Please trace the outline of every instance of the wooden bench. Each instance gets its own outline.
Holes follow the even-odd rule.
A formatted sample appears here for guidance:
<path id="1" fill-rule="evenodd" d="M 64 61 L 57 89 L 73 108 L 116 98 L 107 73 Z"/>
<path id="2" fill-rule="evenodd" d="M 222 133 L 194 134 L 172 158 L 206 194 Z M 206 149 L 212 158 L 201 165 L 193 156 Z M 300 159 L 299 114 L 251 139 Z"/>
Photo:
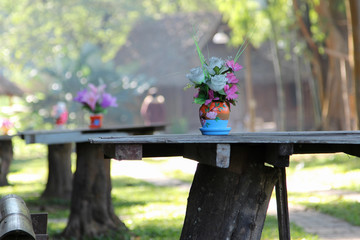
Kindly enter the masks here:
<path id="1" fill-rule="evenodd" d="M 0 201 L 0 240 L 22 239 L 23 240 L 48 240 L 47 227 L 47 213 L 30 214 L 30 213 L 23 199 L 16 195 L 11 194 L 3 197 Z"/>

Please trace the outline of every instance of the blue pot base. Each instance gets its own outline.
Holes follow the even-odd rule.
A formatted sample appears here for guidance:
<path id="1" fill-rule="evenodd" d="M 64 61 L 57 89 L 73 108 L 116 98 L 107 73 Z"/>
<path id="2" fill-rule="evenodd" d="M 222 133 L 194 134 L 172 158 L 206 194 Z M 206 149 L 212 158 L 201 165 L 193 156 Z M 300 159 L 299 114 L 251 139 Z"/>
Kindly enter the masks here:
<path id="1" fill-rule="evenodd" d="M 200 127 L 200 131 L 201 131 L 203 135 L 228 135 L 231 129 L 231 127 L 219 128 L 206 128 L 202 127 L 201 129 Z"/>

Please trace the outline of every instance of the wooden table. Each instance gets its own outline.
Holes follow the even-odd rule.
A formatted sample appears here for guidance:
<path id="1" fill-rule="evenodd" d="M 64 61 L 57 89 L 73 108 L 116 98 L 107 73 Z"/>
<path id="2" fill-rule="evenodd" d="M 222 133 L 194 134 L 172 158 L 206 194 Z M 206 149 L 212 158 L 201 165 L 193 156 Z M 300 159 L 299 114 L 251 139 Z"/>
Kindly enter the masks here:
<path id="1" fill-rule="evenodd" d="M 7 176 L 11 162 L 13 159 L 13 152 L 12 137 L 14 136 L 6 135 L 0 135 L 0 182 L 0 186 L 5 186 L 9 184 L 7 178 Z"/>
<path id="2" fill-rule="evenodd" d="M 91 139 L 91 143 L 103 144 L 105 158 L 114 158 L 119 160 L 134 159 L 140 159 L 147 157 L 181 156 L 195 160 L 199 162 L 189 195 L 185 220 L 180 239 L 260 239 L 271 194 L 275 185 L 278 210 L 279 239 L 290 239 L 289 217 L 288 212 L 285 167 L 289 166 L 289 156 L 293 154 L 316 153 L 327 153 L 344 152 L 355 156 L 360 156 L 360 132 L 356 131 L 328 132 L 323 132 L 291 132 L 237 133 L 226 136 L 176 135 L 135 136 L 119 137 L 103 137 Z"/>
<path id="3" fill-rule="evenodd" d="M 130 134 L 152 134 L 157 131 L 163 131 L 166 126 L 162 124 L 157 125 L 141 126 L 116 126 L 97 129 L 50 130 L 48 131 L 25 131 L 20 134 L 27 144 L 36 143 L 48 144 L 49 175 L 46 189 L 43 194 L 49 197 L 65 198 L 71 195 L 71 211 L 67 227 L 64 231 L 64 237 L 68 238 L 73 237 L 77 239 L 85 235 L 92 236 L 100 233 L 104 233 L 119 227 L 120 222 L 113 211 L 111 199 L 110 161 L 104 160 L 102 147 L 98 145 L 89 144 L 89 138 L 94 138 L 101 136 L 126 136 Z M 71 171 L 71 161 L 70 156 L 72 149 L 72 143 L 76 143 L 76 152 L 77 156 L 76 169 L 73 178 Z"/>

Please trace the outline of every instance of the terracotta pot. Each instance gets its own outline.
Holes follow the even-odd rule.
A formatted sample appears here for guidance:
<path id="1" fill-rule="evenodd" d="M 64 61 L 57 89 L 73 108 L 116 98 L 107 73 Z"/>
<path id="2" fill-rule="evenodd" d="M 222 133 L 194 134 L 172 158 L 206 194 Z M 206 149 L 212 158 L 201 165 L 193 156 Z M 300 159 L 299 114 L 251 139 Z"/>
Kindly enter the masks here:
<path id="1" fill-rule="evenodd" d="M 90 123 L 89 128 L 93 129 L 100 128 L 102 127 L 103 115 L 101 114 L 97 114 L 95 115 L 90 115 Z"/>
<path id="2" fill-rule="evenodd" d="M 231 129 L 231 128 L 227 127 L 229 117 L 230 113 L 230 108 L 228 103 L 224 102 L 212 102 L 211 104 L 207 105 L 203 104 L 200 108 L 199 113 L 200 120 L 202 127 L 200 130 L 201 131 L 203 135 L 227 135 Z"/>

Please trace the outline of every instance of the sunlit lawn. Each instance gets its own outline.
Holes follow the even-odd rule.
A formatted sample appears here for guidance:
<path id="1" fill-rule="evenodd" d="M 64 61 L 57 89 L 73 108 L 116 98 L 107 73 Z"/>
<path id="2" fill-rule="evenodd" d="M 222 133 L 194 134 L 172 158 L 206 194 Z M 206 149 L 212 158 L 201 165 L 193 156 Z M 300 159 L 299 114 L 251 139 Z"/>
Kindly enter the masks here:
<path id="1" fill-rule="evenodd" d="M 179 239 L 185 211 L 188 192 L 188 187 L 163 187 L 155 186 L 144 181 L 116 174 L 117 170 L 113 163 L 113 188 L 112 192 L 114 209 L 121 219 L 138 239 Z M 17 194 L 24 198 L 32 212 L 49 212 L 48 230 L 50 235 L 61 233 L 66 224 L 69 213 L 69 202 L 60 201 L 55 199 L 50 201 L 43 201 L 38 198 L 45 187 L 47 175 L 46 147 L 39 145 L 25 145 L 20 141 L 15 143 L 15 159 L 11 166 L 11 170 L 8 180 L 13 185 L 0 188 L 0 195 Z M 359 190 L 360 166 L 358 159 L 344 155 L 335 155 L 335 157 L 331 156 L 313 158 L 309 157 L 296 157 L 292 159 L 291 167 L 287 171 L 290 190 L 292 184 L 304 184 L 308 182 L 326 183 L 325 188 L 336 188 L 354 190 Z M 360 211 L 359 204 L 344 199 L 325 197 L 319 194 L 315 195 L 304 192 L 300 193 L 289 190 L 289 198 L 291 202 L 301 204 L 328 212 L 359 225 L 359 220 L 354 213 Z M 178 169 L 170 168 L 168 160 L 154 161 L 148 159 L 148 163 L 159 168 L 167 175 L 181 180 L 187 183 L 191 183 L 193 174 Z M 277 218 L 269 215 L 266 220 L 262 239 L 278 239 Z M 292 239 L 318 239 L 317 237 L 303 232 L 301 228 L 292 224 L 291 229 Z M 334 177 L 323 177 L 330 175 Z"/>
<path id="2" fill-rule="evenodd" d="M 359 214 L 353 214 L 360 212 L 360 203 L 358 199 L 352 199 L 345 194 L 341 195 L 329 195 L 328 192 L 333 189 L 360 193 L 360 160 L 359 158 L 343 154 L 326 155 L 318 155 L 315 157 L 311 155 L 303 157 L 297 156 L 292 159 L 290 168 L 288 169 L 289 195 L 289 201 L 293 203 L 301 204 L 314 209 L 345 220 L 354 225 L 360 226 L 360 218 Z M 299 188 L 302 184 L 304 189 Z M 313 191 L 317 189 L 321 191 Z M 291 191 L 296 189 L 298 191 Z"/>

